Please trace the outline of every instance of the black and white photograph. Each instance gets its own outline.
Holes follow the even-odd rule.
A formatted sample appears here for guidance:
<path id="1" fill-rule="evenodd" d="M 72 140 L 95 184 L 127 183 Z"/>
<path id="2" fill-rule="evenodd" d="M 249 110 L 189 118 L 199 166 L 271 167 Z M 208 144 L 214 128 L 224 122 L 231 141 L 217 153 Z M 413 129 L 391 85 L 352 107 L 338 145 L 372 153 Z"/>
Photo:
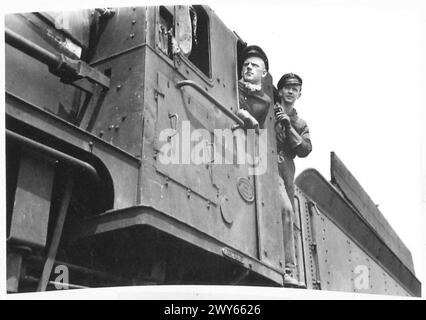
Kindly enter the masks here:
<path id="1" fill-rule="evenodd" d="M 4 35 L 1 66 L 4 95 L 2 154 L 2 229 L 5 234 L 0 253 L 4 259 L 1 287 L 3 299 L 105 299 L 172 300 L 421 299 L 425 273 L 426 147 L 426 6 L 422 1 L 300 0 L 172 2 L 114 1 L 33 2 L 18 0 L 2 8 Z M 203 313 L 227 315 L 258 315 L 263 312 L 260 304 L 216 305 L 202 309 L 181 304 L 164 307 L 163 315 L 200 317 Z"/>

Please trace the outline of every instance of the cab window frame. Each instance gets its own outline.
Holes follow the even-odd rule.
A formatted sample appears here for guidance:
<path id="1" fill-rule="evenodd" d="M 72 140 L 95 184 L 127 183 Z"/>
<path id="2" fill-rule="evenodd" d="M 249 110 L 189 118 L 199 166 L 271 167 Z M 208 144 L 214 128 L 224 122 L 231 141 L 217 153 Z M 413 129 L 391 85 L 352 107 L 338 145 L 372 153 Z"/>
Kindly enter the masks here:
<path id="1" fill-rule="evenodd" d="M 207 37 L 206 44 L 207 53 L 208 61 L 208 74 L 205 74 L 190 58 L 185 56 L 181 53 L 178 53 L 178 58 L 180 61 L 185 63 L 185 66 L 189 67 L 195 74 L 206 82 L 209 86 L 213 86 L 212 61 L 211 30 L 211 21 L 210 17 L 207 12 L 203 7 L 199 5 L 193 6 L 198 10 L 202 10 L 205 18 L 207 18 L 202 22 L 205 23 Z M 173 19 L 173 36 L 176 40 L 177 28 L 178 28 L 176 16 L 178 6 L 173 6 L 173 13 L 170 6 L 159 6 L 155 13 L 157 14 L 156 21 L 156 35 L 155 39 L 156 43 L 156 50 L 161 53 L 161 56 L 165 57 L 169 64 L 174 65 L 174 60 L 177 59 L 173 57 L 173 53 L 168 55 L 162 51 L 159 45 L 160 40 L 159 35 L 160 29 L 160 17 L 161 13 L 160 11 L 161 7 L 163 7 L 169 12 L 167 13 L 172 13 Z M 186 73 L 185 77 L 188 75 Z"/>

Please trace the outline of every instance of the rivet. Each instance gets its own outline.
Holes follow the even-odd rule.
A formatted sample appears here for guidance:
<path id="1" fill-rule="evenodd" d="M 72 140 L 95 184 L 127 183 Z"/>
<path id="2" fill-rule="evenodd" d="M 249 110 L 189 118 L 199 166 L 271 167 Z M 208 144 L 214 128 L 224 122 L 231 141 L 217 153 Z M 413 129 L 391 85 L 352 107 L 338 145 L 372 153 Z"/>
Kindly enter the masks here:
<path id="1" fill-rule="evenodd" d="M 116 87 L 117 91 L 121 89 L 121 85 L 117 85 Z"/>
<path id="2" fill-rule="evenodd" d="M 115 125 L 114 129 L 117 131 L 118 129 L 119 131 L 119 125 Z"/>
<path id="3" fill-rule="evenodd" d="M 132 33 L 130 34 L 130 38 L 132 38 L 133 39 L 135 35 L 136 34 Z"/>
<path id="4" fill-rule="evenodd" d="M 132 24 L 135 24 L 136 22 L 136 20 L 132 20 Z"/>

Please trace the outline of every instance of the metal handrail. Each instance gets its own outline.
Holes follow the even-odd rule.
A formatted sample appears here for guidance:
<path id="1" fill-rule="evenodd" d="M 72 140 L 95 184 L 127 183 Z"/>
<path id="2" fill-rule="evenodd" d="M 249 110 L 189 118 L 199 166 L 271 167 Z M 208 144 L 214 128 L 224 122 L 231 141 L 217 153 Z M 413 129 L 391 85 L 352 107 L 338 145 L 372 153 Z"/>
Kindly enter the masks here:
<path id="1" fill-rule="evenodd" d="M 244 122 L 235 114 L 218 101 L 211 95 L 207 92 L 199 85 L 193 81 L 189 80 L 183 80 L 176 83 L 176 88 L 180 89 L 181 88 L 185 86 L 189 86 L 193 88 L 201 94 L 211 102 L 215 104 L 222 112 L 236 122 L 239 126 L 244 127 Z"/>
<path id="2" fill-rule="evenodd" d="M 63 161 L 72 166 L 79 169 L 84 171 L 91 175 L 99 184 L 100 182 L 100 178 L 96 170 L 93 166 L 88 163 L 73 157 L 60 151 L 23 136 L 7 129 L 6 130 L 6 137 L 11 139 L 30 148 L 46 153 L 53 157 Z"/>
<path id="3" fill-rule="evenodd" d="M 109 88 L 110 84 L 110 79 L 102 73 L 86 64 L 84 61 L 71 59 L 63 55 L 54 54 L 40 46 L 25 38 L 13 31 L 5 27 L 5 42 L 12 46 L 43 63 L 48 66 L 51 72 L 61 77 L 65 75 L 74 81 L 83 78 L 87 78 L 89 81 L 97 83 L 105 88 Z"/>

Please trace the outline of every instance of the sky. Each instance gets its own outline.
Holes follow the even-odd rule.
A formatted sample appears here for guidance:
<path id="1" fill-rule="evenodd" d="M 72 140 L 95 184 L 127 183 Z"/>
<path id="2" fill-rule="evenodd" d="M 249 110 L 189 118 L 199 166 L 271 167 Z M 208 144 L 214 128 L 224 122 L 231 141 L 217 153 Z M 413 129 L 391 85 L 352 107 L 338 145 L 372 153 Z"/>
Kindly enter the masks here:
<path id="1" fill-rule="evenodd" d="M 235 31 L 246 43 L 260 45 L 268 56 L 271 74 L 275 85 L 283 73 L 292 72 L 299 74 L 303 79 L 302 97 L 295 103 L 299 114 L 309 125 L 314 150 L 307 158 L 296 160 L 297 174 L 307 168 L 315 168 L 329 180 L 330 176 L 330 151 L 335 152 L 361 184 L 412 253 L 417 276 L 422 283 L 426 279 L 425 264 L 426 243 L 422 233 L 425 228 L 426 196 L 425 153 L 426 130 L 426 95 L 425 91 L 426 67 L 426 12 L 422 1 L 343 0 L 255 1 L 200 1 L 210 6 L 230 29 Z M 156 4 L 152 1 L 73 1 L 72 7 L 61 2 L 44 0 L 33 2 L 18 0 L 3 8 L 7 12 L 69 9 L 75 7 L 97 7 Z M 192 2 L 179 0 L 180 5 Z"/>

